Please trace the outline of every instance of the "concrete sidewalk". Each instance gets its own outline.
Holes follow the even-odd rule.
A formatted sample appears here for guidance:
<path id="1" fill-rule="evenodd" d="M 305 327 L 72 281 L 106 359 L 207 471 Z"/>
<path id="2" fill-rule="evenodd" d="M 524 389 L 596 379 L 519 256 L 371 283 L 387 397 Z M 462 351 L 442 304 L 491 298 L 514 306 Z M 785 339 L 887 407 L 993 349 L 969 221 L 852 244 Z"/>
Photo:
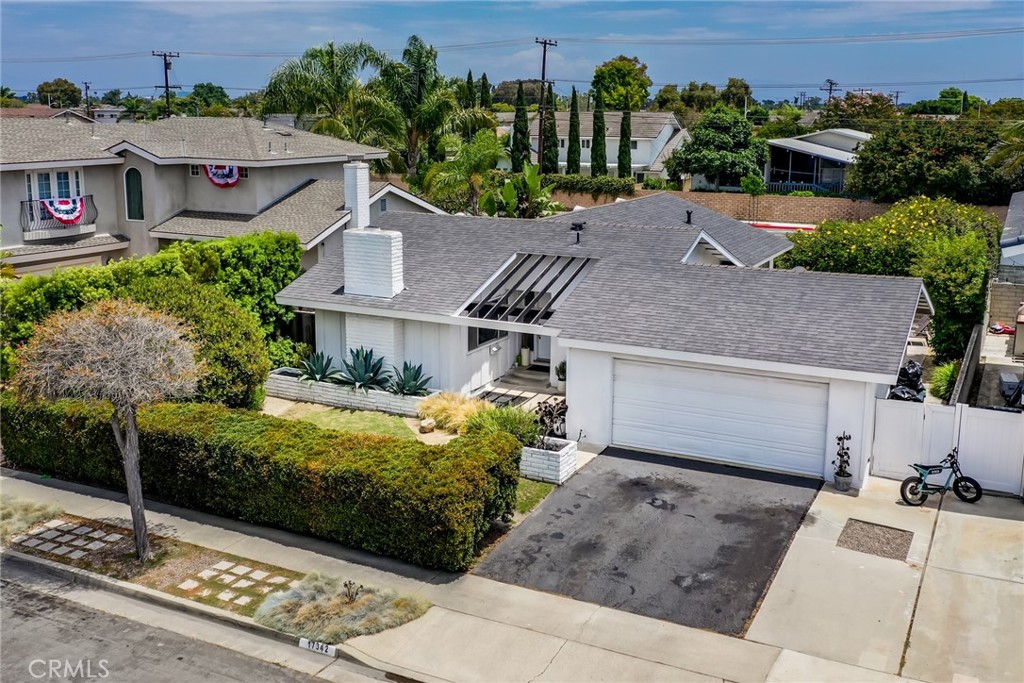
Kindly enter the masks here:
<path id="1" fill-rule="evenodd" d="M 350 640 L 347 645 L 372 665 L 428 681 L 620 681 L 639 680 L 662 681 L 896 681 L 893 676 L 768 645 L 699 630 L 481 578 L 428 570 L 320 540 L 216 517 L 149 501 L 147 515 L 152 532 L 303 572 L 316 570 L 342 576 L 355 581 L 423 595 L 436 605 L 423 617 L 391 631 Z M 121 494 L 4 469 L 0 491 L 35 501 L 56 503 L 70 514 L 127 525 L 130 513 Z"/>

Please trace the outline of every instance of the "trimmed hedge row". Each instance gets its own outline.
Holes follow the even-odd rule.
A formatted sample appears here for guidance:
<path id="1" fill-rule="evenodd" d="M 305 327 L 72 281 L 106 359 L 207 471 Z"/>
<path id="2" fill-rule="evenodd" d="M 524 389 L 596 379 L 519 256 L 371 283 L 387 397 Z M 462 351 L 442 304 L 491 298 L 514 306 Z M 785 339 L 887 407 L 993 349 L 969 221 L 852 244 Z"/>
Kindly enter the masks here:
<path id="1" fill-rule="evenodd" d="M 515 506 L 520 444 L 507 434 L 459 438 L 442 447 L 383 436 L 332 431 L 311 424 L 206 404 L 161 404 L 143 409 L 139 414 L 142 479 L 147 496 L 179 506 L 320 537 L 428 567 L 457 571 L 466 569 L 473 560 L 492 519 L 510 516 Z M 112 409 L 109 405 L 80 402 L 24 403 L 5 393 L 0 399 L 5 456 L 13 466 L 75 481 L 115 488 L 125 486 L 121 465 L 109 420 Z"/>
<path id="2" fill-rule="evenodd" d="M 595 198 L 602 195 L 608 195 L 616 197 L 625 196 L 634 196 L 637 182 L 632 178 L 623 178 L 608 176 L 593 176 L 577 174 L 543 174 L 541 181 L 543 188 L 553 184 L 553 190 L 573 194 L 589 194 Z M 492 186 L 496 187 L 501 185 L 514 174 L 509 171 L 495 170 L 490 172 L 489 180 Z"/>

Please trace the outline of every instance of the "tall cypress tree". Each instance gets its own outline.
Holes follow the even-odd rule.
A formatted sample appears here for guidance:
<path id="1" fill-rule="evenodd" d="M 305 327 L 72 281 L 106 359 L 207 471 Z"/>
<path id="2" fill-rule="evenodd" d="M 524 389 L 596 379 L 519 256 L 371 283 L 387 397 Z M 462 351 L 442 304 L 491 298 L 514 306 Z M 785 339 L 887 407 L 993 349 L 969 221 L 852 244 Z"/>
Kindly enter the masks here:
<path id="1" fill-rule="evenodd" d="M 470 109 L 476 107 L 476 88 L 471 70 L 469 70 L 466 79 L 466 87 L 464 108 Z"/>
<path id="2" fill-rule="evenodd" d="M 512 136 L 512 142 L 510 159 L 513 172 L 522 172 L 525 164 L 529 162 L 530 154 L 530 134 L 525 95 L 522 81 L 519 81 L 516 99 L 515 114 Z"/>
<path id="3" fill-rule="evenodd" d="M 485 71 L 479 81 L 479 107 L 486 109 L 490 109 L 493 105 L 491 87 Z"/>
<path id="4" fill-rule="evenodd" d="M 543 136 L 543 159 L 540 172 L 545 173 L 558 174 L 559 139 L 555 117 L 555 100 L 553 90 L 553 86 L 549 84 L 546 96 L 545 109 L 546 109 Z"/>
<path id="5" fill-rule="evenodd" d="M 631 162 L 631 112 L 627 110 L 622 112 L 622 117 L 620 127 L 617 165 L 617 173 L 620 178 L 632 177 Z"/>
<path id="6" fill-rule="evenodd" d="M 566 174 L 580 174 L 580 169 L 581 148 L 580 141 L 580 128 L 579 111 L 577 93 L 575 87 L 573 87 L 571 96 L 569 125 L 567 145 L 567 159 Z"/>
<path id="7" fill-rule="evenodd" d="M 593 126 L 591 156 L 591 172 L 593 176 L 607 176 L 607 164 L 603 94 L 599 89 L 595 94 L 595 102 L 593 114 Z"/>

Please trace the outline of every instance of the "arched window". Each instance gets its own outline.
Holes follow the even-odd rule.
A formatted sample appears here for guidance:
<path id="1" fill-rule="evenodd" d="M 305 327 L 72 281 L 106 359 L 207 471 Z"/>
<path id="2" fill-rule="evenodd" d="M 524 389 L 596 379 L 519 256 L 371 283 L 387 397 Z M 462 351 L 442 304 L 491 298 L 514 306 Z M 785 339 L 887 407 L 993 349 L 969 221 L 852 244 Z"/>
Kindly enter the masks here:
<path id="1" fill-rule="evenodd" d="M 127 219 L 130 220 L 140 221 L 144 220 L 143 189 L 141 172 L 136 168 L 133 167 L 126 170 L 125 175 L 125 188 L 126 210 Z"/>

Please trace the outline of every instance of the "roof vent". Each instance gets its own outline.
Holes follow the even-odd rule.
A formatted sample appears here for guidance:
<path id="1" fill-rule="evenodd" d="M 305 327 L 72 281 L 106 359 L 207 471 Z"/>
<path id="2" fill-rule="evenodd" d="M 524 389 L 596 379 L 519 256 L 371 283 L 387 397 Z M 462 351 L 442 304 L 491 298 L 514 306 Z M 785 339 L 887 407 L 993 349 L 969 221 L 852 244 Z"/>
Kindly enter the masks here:
<path id="1" fill-rule="evenodd" d="M 579 232 L 583 230 L 586 224 L 586 221 L 579 221 L 575 222 L 572 222 L 571 227 L 571 231 Z"/>
<path id="2" fill-rule="evenodd" d="M 692 210 L 686 210 L 686 223 L 688 224 L 692 224 Z"/>

